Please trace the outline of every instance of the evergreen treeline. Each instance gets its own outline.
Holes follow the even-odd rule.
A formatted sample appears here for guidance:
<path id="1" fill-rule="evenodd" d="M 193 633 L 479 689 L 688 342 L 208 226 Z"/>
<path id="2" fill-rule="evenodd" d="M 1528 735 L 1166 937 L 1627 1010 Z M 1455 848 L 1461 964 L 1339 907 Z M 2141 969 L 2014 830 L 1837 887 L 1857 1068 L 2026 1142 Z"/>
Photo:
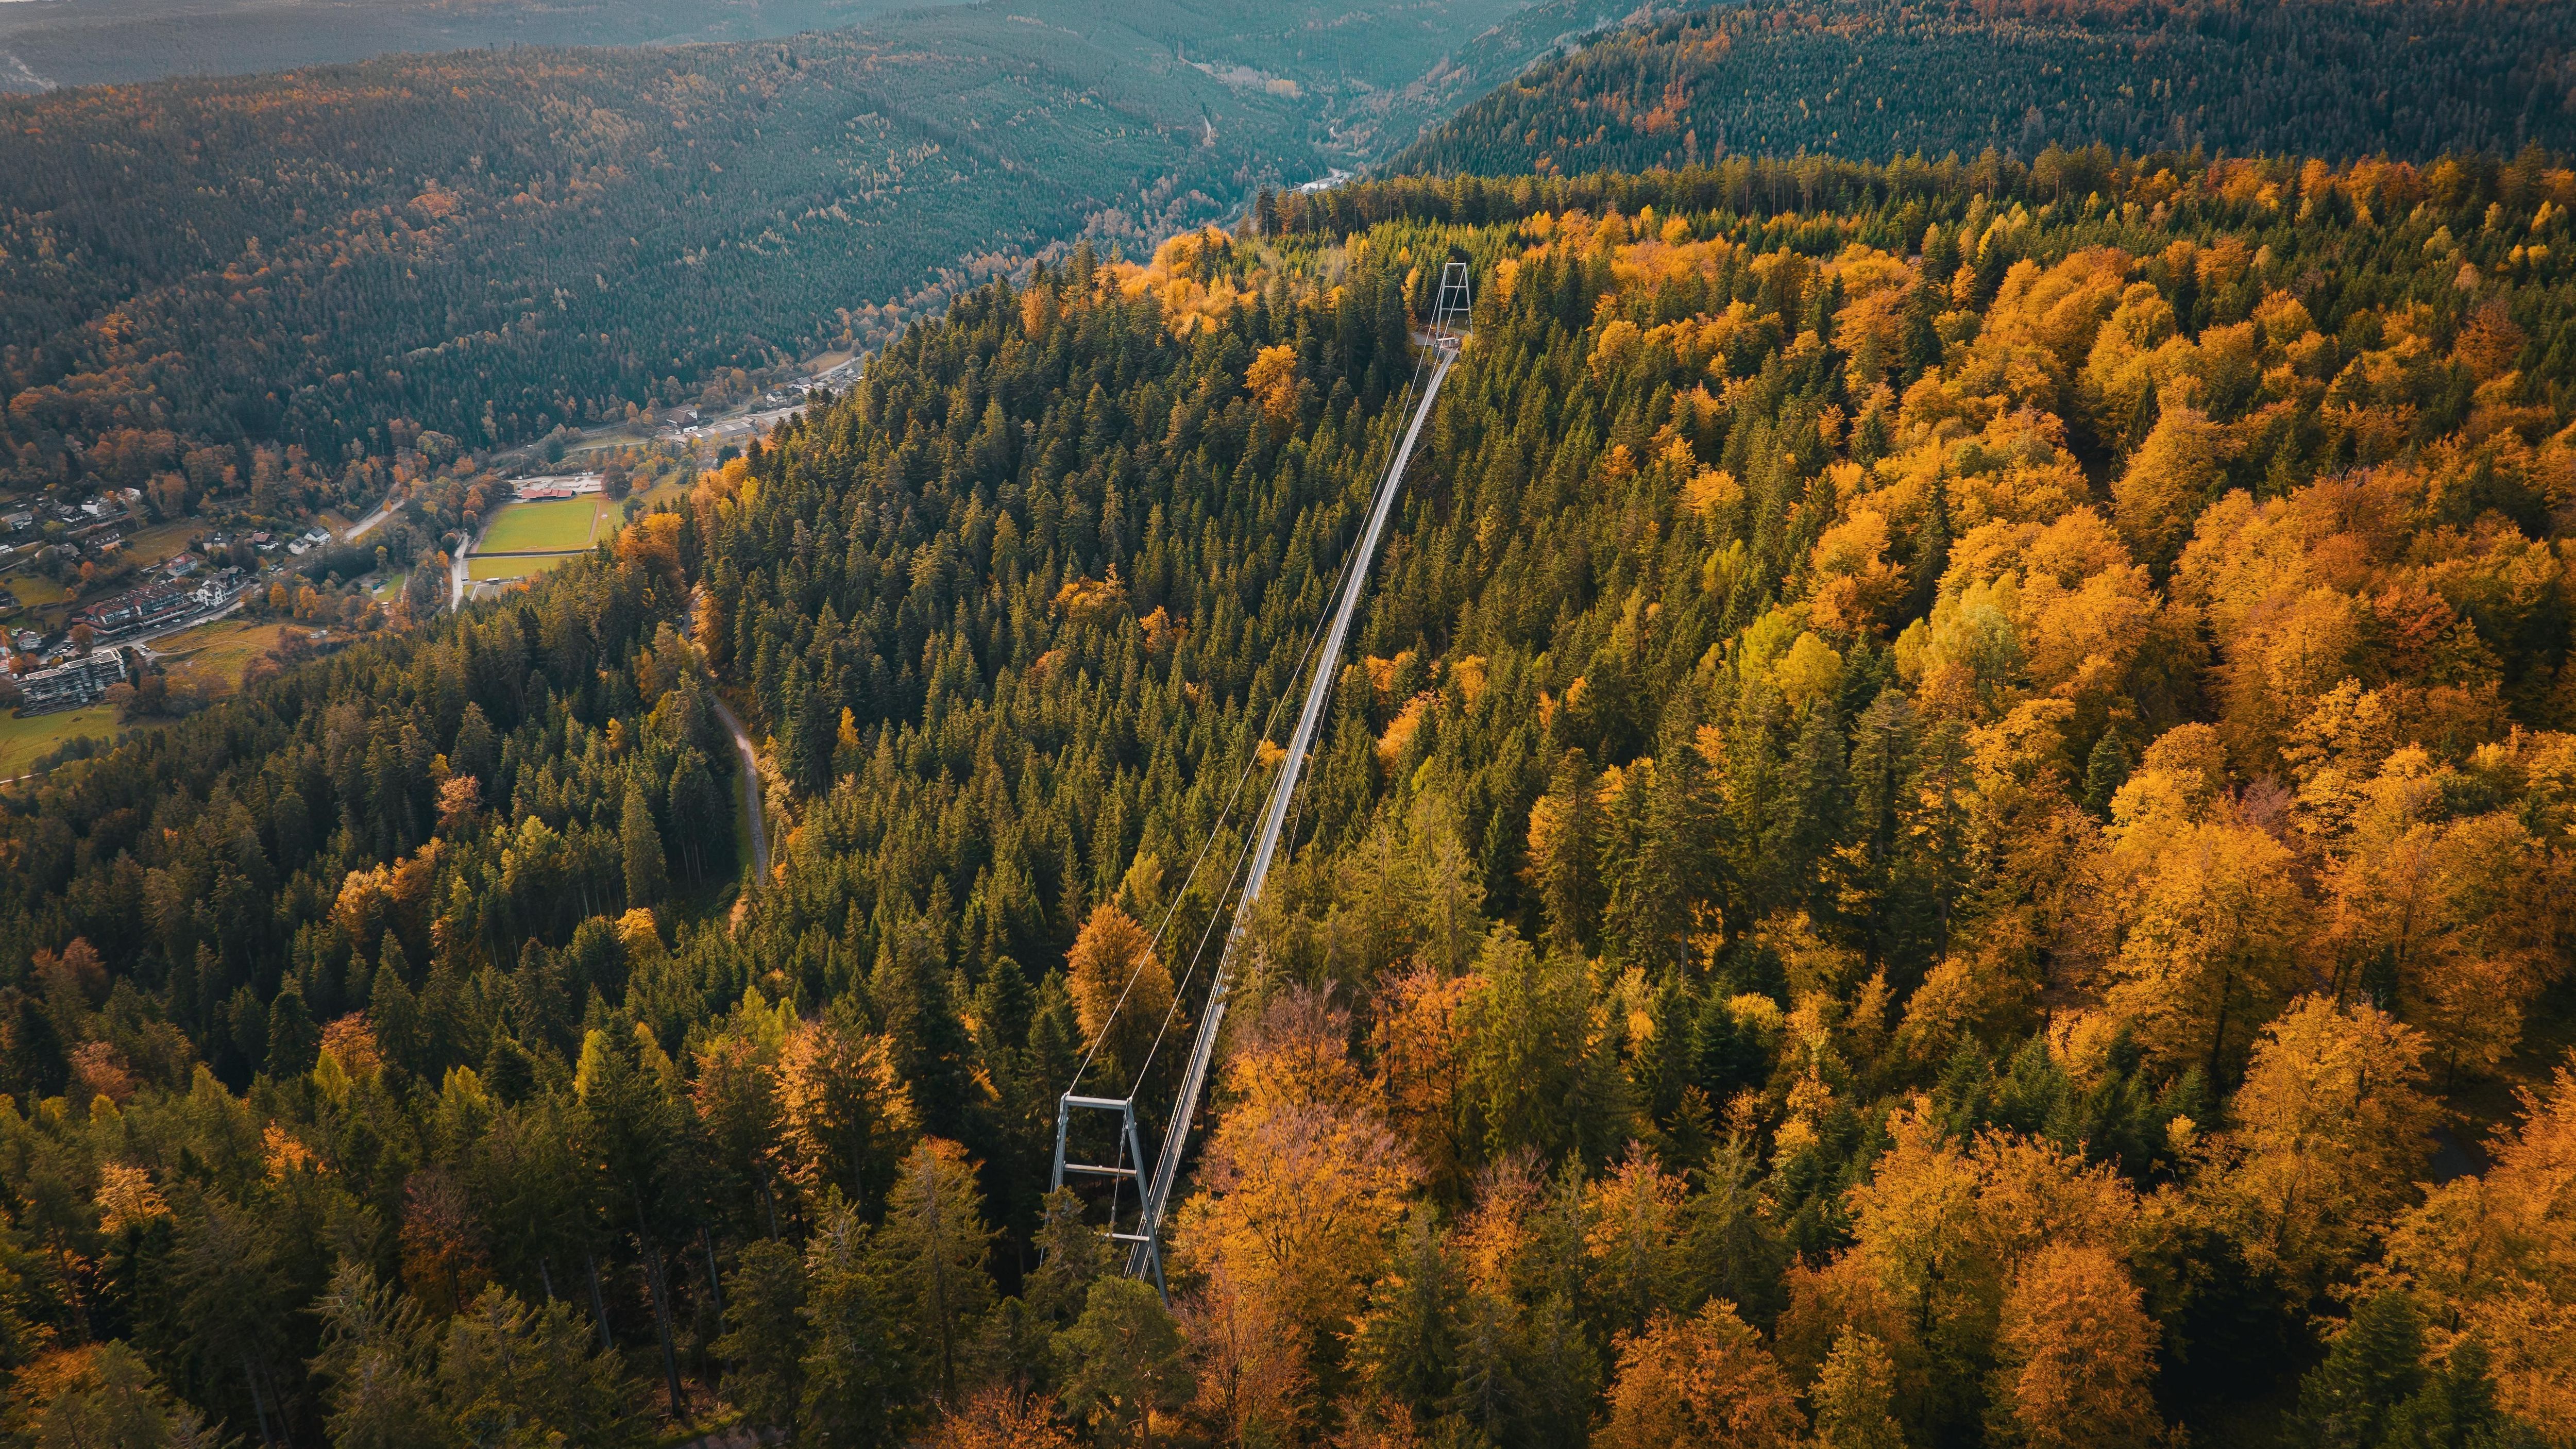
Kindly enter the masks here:
<path id="1" fill-rule="evenodd" d="M 12 1435 L 64 1444 L 116 1414 L 134 1445 L 252 1436 L 306 1444 L 640 1443 L 654 1411 L 784 1430 L 801 1442 L 2148 1446 L 2183 1428 L 2319 1445 L 2560 1443 L 2576 1433 L 2569 1353 L 2565 896 L 2576 744 L 2563 535 L 2576 482 L 2567 169 L 2535 152 L 2511 164 L 2116 162 L 2062 200 L 2022 167 L 1801 166 L 1525 183 L 1391 182 L 1272 206 L 1270 236 L 1185 235 L 1140 268 L 1091 255 L 974 293 L 877 359 L 862 384 L 537 591 L 344 655 L 54 776 L 0 817 L 2 961 L 0 1336 Z M 1200 954 L 1310 636 L 1416 372 L 1405 334 L 1451 256 L 1478 277 L 1476 330 L 1425 435 L 1249 952 L 1216 1100 L 1169 1243 L 1172 1301 L 1106 1272 L 1098 1203 L 1043 1195 L 1056 1095 L 1070 1085 L 1161 1105 L 1210 963 Z M 720 680 L 758 735 L 774 870 L 733 898 L 707 713 Z M 2484 1155 L 2437 1169 L 2433 1126 Z"/>
<path id="2" fill-rule="evenodd" d="M 1416 143 L 1393 164 L 1400 170 L 1497 176 L 1682 167 L 1734 154 L 1883 157 L 2008 150 L 2028 160 L 2050 145 L 2345 158 L 2385 154 L 2420 160 L 2461 152 L 2514 153 L 2529 143 L 2564 148 L 2576 137 L 2576 79 L 2567 50 L 2576 12 L 2563 4 L 2324 1 L 2252 6 L 2219 3 L 2089 4 L 1804 0 L 1790 6 L 1717 6 L 1617 33 L 1496 88 Z"/>

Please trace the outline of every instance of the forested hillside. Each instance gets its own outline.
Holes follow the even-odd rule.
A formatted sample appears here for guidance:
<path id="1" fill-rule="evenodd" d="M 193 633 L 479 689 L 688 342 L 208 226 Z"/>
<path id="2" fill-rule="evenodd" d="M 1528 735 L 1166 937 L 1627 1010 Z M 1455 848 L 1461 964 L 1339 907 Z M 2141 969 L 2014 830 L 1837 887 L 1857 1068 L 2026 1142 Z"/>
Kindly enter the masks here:
<path id="1" fill-rule="evenodd" d="M 118 1414 L 133 1444 L 208 1443 L 206 1425 L 292 1444 L 645 1443 L 655 1414 L 790 1429 L 800 1442 L 1874 1445 L 2440 1444 L 2576 1442 L 2564 1160 L 2576 1135 L 2565 912 L 2576 767 L 2566 531 L 2576 490 L 2575 173 L 2535 153 L 2509 164 L 2118 162 L 2073 192 L 2021 164 L 1737 163 L 1652 177 L 1390 182 L 1270 202 L 1260 237 L 1184 236 L 1141 269 L 1082 252 L 907 333 L 856 389 L 532 593 L 348 653 L 46 781 L 0 819 L 0 1031 L 0 1336 L 11 1436 L 67 1444 Z M 1424 440 L 1251 949 L 1210 1122 L 1170 1247 L 1172 1301 L 1104 1272 L 1096 1204 L 1042 1197 L 1057 1092 L 1167 1091 L 1209 964 L 1197 951 L 1243 826 L 1227 792 L 1277 766 L 1272 722 L 1393 433 L 1435 264 L 1458 255 L 1478 277 L 1477 327 Z M 736 896 L 708 690 L 752 718 L 777 860 Z"/>
<path id="2" fill-rule="evenodd" d="M 254 0 L 49 0 L 0 12 L 0 91 L 41 91 L 60 86 L 138 83 L 178 75 L 248 74 L 366 59 L 377 55 L 528 46 L 635 45 L 776 38 L 867 22 L 893 11 L 923 8 L 914 0 L 512 0 L 463 6 L 444 0 L 308 0 L 287 8 Z"/>
<path id="3" fill-rule="evenodd" d="M 1822 154 L 1873 159 L 2008 149 L 2029 161 L 2050 145 L 2345 158 L 2385 154 L 2420 160 L 2448 152 L 2514 153 L 2529 143 L 2565 148 L 2576 138 L 2576 73 L 2568 53 L 2576 6 L 2479 0 L 2297 0 L 2284 4 L 2090 4 L 1802 0 L 1785 6 L 1719 5 L 1611 36 L 1496 89 L 1407 150 L 1396 169 L 1489 175 L 1678 167 L 1730 154 Z"/>
<path id="4" fill-rule="evenodd" d="M 1079 233 L 1144 254 L 1161 235 L 1236 210 L 1257 184 L 1321 175 L 1327 158 L 1381 154 L 1475 79 L 1449 53 L 1476 36 L 1482 65 L 1502 75 L 1609 0 L 1554 0 L 1516 21 L 1514 0 L 1456 0 L 1394 13 L 1302 4 L 1247 15 L 1133 5 L 1111 15 L 1052 0 L 1011 12 L 976 6 L 906 13 L 857 30 L 753 44 L 618 51 L 511 50 L 394 58 L 268 77 L 182 81 L 0 101 L 0 393 L 0 488 L 97 481 L 137 487 L 183 473 L 193 494 L 217 487 L 226 461 L 247 481 L 254 447 L 303 449 L 301 464 L 335 476 L 359 453 L 389 459 L 396 431 L 426 429 L 478 450 L 693 399 L 711 378 L 785 364 L 828 346 L 873 347 L 950 296 Z"/>

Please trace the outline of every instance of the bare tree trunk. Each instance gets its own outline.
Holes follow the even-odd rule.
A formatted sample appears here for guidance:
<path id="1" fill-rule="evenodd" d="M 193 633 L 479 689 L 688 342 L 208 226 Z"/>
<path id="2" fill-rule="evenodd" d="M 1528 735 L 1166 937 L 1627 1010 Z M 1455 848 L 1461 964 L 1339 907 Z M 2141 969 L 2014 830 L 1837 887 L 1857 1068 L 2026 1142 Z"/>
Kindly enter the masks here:
<path id="1" fill-rule="evenodd" d="M 658 1246 L 648 1239 L 643 1244 L 646 1256 L 646 1286 L 652 1301 L 659 1344 L 664 1362 L 672 1416 L 676 1423 L 687 1423 L 685 1400 L 677 1367 L 668 1300 L 668 1284 Z"/>
<path id="2" fill-rule="evenodd" d="M 653 1309 L 656 1330 L 664 1361 L 673 1421 L 687 1423 L 684 1398 L 677 1369 L 668 1299 L 669 1286 L 658 1244 L 650 1234 L 640 1192 L 631 1197 L 637 1214 L 638 1243 L 644 1254 L 647 1292 Z"/>
<path id="3" fill-rule="evenodd" d="M 602 1351 L 613 1351 L 614 1345 L 604 1305 L 595 1255 L 585 1248 L 585 1263 L 588 1275 L 590 1296 Z"/>
<path id="4" fill-rule="evenodd" d="M 716 1258 L 712 1245 L 711 1233 L 702 1225 L 699 1232 L 709 1277 L 711 1300 L 720 1325 L 723 1313 L 720 1281 Z"/>
<path id="5" fill-rule="evenodd" d="M 261 1389 L 258 1377 L 249 1358 L 246 1354 L 240 1361 L 253 1399 L 261 1440 L 264 1445 L 274 1445 L 276 1440 L 272 1432 L 264 1394 Z"/>

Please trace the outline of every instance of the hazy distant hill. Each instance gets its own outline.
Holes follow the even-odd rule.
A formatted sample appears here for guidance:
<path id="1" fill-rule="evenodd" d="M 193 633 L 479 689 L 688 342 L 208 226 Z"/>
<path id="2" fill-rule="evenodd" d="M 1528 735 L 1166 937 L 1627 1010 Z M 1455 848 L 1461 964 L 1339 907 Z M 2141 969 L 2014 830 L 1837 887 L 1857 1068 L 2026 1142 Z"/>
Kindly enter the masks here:
<path id="1" fill-rule="evenodd" d="M 1797 0 L 1782 6 L 1721 5 L 1603 40 L 1488 94 L 1405 154 L 1399 169 L 1495 175 L 1677 166 L 1726 154 L 1972 155 L 1990 146 L 2033 157 L 2050 142 L 2142 151 L 2199 146 L 2228 153 L 2427 157 L 2450 149 L 2511 153 L 2527 143 L 2563 148 L 2576 139 L 2575 4 L 2441 3 L 2081 6 Z"/>
<path id="2" fill-rule="evenodd" d="M 195 79 L 0 101 L 0 395 L 19 400 L 0 420 L 0 482 L 31 486 L 101 470 L 140 484 L 202 442 L 230 448 L 245 479 L 253 444 L 299 445 L 326 472 L 357 446 L 379 454 L 396 416 L 481 447 L 669 400 L 714 367 L 758 367 L 829 344 L 871 345 L 951 285 L 1081 231 L 1135 249 L 1176 227 L 1221 217 L 1260 183 L 1295 183 L 1385 152 L 1477 83 L 1612 15 L 1614 0 L 1555 0 L 1516 19 L 1516 0 L 1458 0 L 1369 10 L 1313 2 L 1218 11 L 1153 0 L 1107 12 L 1065 0 L 1029 0 L 1021 8 L 920 9 L 826 36 L 688 47 L 570 51 L 538 48 L 397 58 L 248 79 Z"/>
<path id="3" fill-rule="evenodd" d="M 501 3 L 462 3 L 458 0 L 24 0 L 0 5 L 0 90 L 39 90 L 49 86 L 143 81 L 174 75 L 251 73 L 362 59 L 379 54 L 536 45 L 650 44 L 766 38 L 853 24 L 943 0 L 505 0 Z"/>

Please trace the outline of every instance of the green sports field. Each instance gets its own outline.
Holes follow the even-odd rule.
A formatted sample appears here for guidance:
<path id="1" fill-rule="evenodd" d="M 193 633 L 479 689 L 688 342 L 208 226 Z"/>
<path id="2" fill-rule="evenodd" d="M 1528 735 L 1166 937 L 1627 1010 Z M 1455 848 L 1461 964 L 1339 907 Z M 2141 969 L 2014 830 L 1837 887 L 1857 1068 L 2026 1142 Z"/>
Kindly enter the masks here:
<path id="1" fill-rule="evenodd" d="M 535 553 L 576 551 L 589 547 L 601 500 L 593 496 L 574 499 L 507 503 L 497 511 L 475 547 L 478 554 Z"/>
<path id="2" fill-rule="evenodd" d="M 477 581 L 491 581 L 530 577 L 548 570 L 575 556 L 575 553 L 500 555 L 492 556 L 477 552 L 466 560 L 467 578 Z"/>

